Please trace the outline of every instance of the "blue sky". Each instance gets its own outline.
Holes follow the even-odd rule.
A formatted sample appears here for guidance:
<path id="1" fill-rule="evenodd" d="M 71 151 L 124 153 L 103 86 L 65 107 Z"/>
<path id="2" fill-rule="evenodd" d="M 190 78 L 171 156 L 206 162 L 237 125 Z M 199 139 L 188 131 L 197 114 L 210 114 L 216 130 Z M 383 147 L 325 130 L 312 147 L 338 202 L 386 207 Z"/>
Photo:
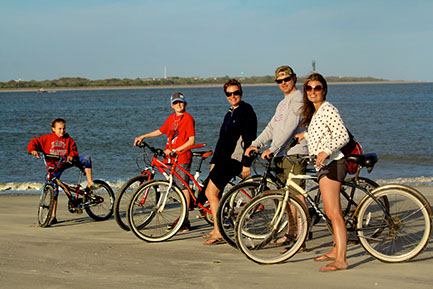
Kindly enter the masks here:
<path id="1" fill-rule="evenodd" d="M 326 76 L 369 76 L 393 80 L 414 80 L 433 81 L 433 19 L 433 0 L 419 0 L 406 1 L 394 0 L 330 1 L 292 0 L 257 1 L 253 0 L 141 0 L 73 0 L 19 0 L 0 0 L 0 82 L 20 78 L 24 80 L 43 80 L 64 77 L 82 77 L 92 79 L 162 77 L 165 65 L 169 76 L 191 77 L 240 76 L 243 71 L 246 76 L 272 75 L 275 68 L 284 64 L 291 65 L 298 75 L 303 76 L 310 72 L 312 59 L 316 61 L 318 71 Z"/>

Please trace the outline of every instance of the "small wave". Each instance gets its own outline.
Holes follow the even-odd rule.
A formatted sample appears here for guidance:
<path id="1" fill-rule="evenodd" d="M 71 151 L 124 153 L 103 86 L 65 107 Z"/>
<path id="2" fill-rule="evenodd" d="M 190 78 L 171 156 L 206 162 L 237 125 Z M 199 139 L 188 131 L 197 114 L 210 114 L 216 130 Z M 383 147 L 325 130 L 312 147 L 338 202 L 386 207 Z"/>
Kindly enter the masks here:
<path id="1" fill-rule="evenodd" d="M 410 178 L 406 178 L 386 179 L 381 179 L 375 181 L 380 185 L 391 184 L 403 184 L 411 186 L 433 186 L 433 177 L 426 177 L 422 176 L 420 177 Z"/>
<path id="2" fill-rule="evenodd" d="M 42 189 L 43 183 L 31 182 L 26 182 L 22 183 L 0 183 L 0 192 L 3 193 L 14 192 L 12 193 L 22 192 L 35 191 L 39 191 Z M 125 182 L 121 180 L 116 180 L 118 181 L 110 182 L 106 181 L 115 192 L 121 188 L 121 187 Z M 85 182 L 81 184 L 86 187 L 87 183 Z"/>

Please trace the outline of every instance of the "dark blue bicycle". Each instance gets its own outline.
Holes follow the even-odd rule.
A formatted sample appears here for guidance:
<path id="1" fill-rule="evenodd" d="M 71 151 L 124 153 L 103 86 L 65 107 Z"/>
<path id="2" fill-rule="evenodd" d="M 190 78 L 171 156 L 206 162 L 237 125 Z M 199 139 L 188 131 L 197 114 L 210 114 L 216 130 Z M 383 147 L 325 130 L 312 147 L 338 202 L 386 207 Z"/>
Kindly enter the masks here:
<path id="1" fill-rule="evenodd" d="M 44 160 L 44 164 L 48 169 L 45 182 L 42 189 L 38 211 L 38 220 L 40 228 L 50 226 L 53 222 L 52 213 L 56 210 L 59 191 L 59 187 L 63 190 L 69 199 L 68 206 L 68 211 L 72 213 L 81 214 L 84 209 L 90 217 L 96 221 L 102 221 L 110 218 L 113 212 L 115 197 L 114 193 L 109 185 L 105 182 L 101 180 L 94 180 L 94 183 L 100 185 L 98 189 L 90 190 L 85 186 L 81 186 L 81 179 L 84 173 L 84 167 L 78 166 L 80 172 L 77 184 L 68 184 L 61 181 L 55 176 L 55 172 L 65 163 L 65 158 L 54 155 L 40 153 L 40 157 Z"/>

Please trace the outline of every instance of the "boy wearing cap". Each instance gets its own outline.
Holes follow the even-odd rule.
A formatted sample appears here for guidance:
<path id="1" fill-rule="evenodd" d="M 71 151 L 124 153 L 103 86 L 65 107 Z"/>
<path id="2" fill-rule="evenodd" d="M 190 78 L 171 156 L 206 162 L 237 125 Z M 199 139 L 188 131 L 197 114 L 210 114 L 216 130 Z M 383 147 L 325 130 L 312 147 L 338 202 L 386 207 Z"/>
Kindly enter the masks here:
<path id="1" fill-rule="evenodd" d="M 167 137 L 167 143 L 164 152 L 168 159 L 175 151 L 181 151 L 186 148 L 195 144 L 195 121 L 193 117 L 185 111 L 187 104 L 185 96 L 182 93 L 178 92 L 171 95 L 171 106 L 174 111 L 174 113 L 170 115 L 160 129 L 154 131 L 135 138 L 134 142 L 134 146 L 140 143 L 143 139 L 147 138 L 156 137 L 165 134 Z M 190 171 L 192 158 L 192 152 L 188 151 L 178 157 L 178 165 L 184 168 L 185 170 Z M 190 195 L 184 184 L 176 177 L 173 178 L 174 182 L 184 193 L 187 203 L 188 209 L 190 205 Z M 182 226 L 181 231 L 186 231 L 190 229 L 190 224 L 188 218 L 187 218 Z M 188 176 L 183 172 L 177 169 L 176 171 L 187 183 L 189 180 Z"/>

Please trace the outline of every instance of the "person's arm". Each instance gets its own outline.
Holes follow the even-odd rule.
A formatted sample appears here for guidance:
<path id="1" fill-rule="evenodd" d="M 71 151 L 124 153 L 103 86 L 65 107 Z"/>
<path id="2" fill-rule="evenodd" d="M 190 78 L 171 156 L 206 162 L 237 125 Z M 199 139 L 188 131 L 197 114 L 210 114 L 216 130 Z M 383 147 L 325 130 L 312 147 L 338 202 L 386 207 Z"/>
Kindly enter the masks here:
<path id="1" fill-rule="evenodd" d="M 68 151 L 66 154 L 66 161 L 71 163 L 74 157 L 78 157 L 79 153 L 78 152 L 77 146 L 75 142 L 72 138 L 68 137 L 69 138 L 68 143 Z"/>
<path id="2" fill-rule="evenodd" d="M 156 130 L 152 132 L 151 132 L 135 138 L 134 143 L 134 148 L 137 144 L 141 143 L 142 140 L 146 138 L 150 138 L 159 136 L 163 134 L 160 130 Z"/>
<path id="3" fill-rule="evenodd" d="M 257 119 L 256 115 L 254 111 L 251 106 L 251 109 L 248 110 L 244 120 L 244 128 L 242 129 L 241 136 L 244 143 L 244 148 L 248 148 L 252 145 L 251 144 L 256 137 L 257 133 Z M 246 173 L 247 173 L 247 170 L 250 171 L 251 164 L 253 159 L 245 155 L 246 149 L 245 150 L 242 156 L 242 163 L 244 167 L 247 167 L 242 171 Z M 249 175 L 249 171 L 248 173 L 247 177 Z"/>
<path id="4" fill-rule="evenodd" d="M 174 151 L 181 151 L 186 148 L 195 144 L 195 136 L 190 136 L 187 141 L 182 145 L 178 147 L 177 148 L 172 150 L 167 149 L 163 152 L 167 155 Z"/>
<path id="5" fill-rule="evenodd" d="M 334 153 L 340 149 L 349 142 L 349 135 L 337 108 L 332 105 L 323 108 L 322 112 L 324 120 L 324 125 L 329 132 L 331 136 L 329 142 L 325 144 L 324 151 L 328 156 Z"/>

